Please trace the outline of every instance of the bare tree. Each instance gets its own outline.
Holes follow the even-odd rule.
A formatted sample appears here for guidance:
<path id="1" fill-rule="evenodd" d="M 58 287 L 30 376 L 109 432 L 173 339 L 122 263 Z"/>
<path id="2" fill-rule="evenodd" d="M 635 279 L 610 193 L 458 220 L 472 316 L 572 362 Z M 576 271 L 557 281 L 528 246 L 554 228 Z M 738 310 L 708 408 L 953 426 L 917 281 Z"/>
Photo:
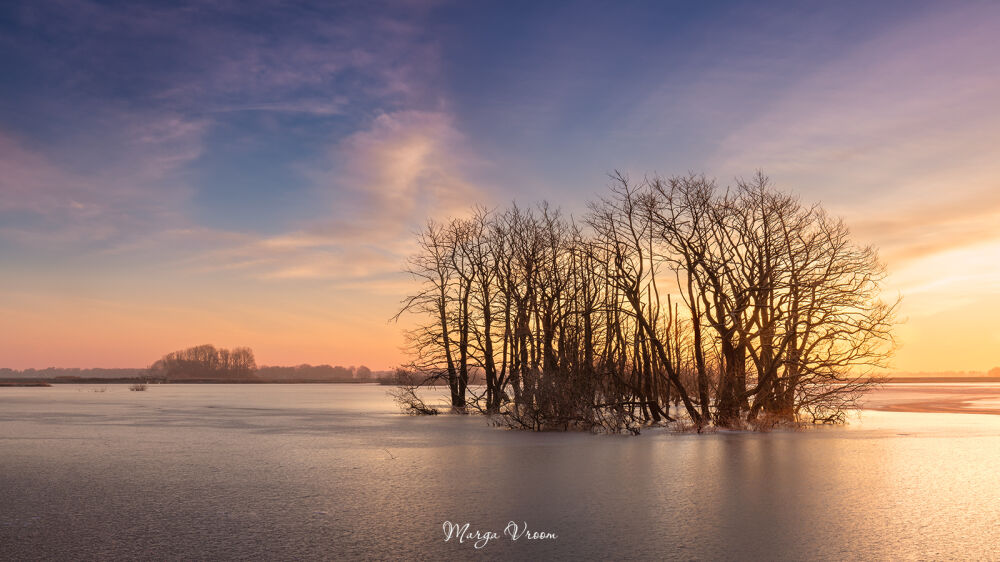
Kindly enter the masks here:
<path id="1" fill-rule="evenodd" d="M 419 281 L 419 290 L 405 299 L 400 311 L 417 313 L 425 321 L 411 332 L 413 387 L 446 379 L 455 409 L 470 405 L 509 426 L 527 429 L 573 429 L 635 431 L 644 424 L 672 421 L 671 403 L 683 406 L 683 415 L 698 429 L 709 423 L 727 427 L 797 420 L 842 421 L 844 412 L 871 383 L 864 369 L 881 367 L 891 352 L 895 305 L 878 300 L 885 271 L 873 248 L 854 245 L 845 224 L 772 188 L 761 173 L 724 191 L 703 176 L 648 179 L 635 183 L 622 173 L 613 174 L 608 196 L 591 205 L 583 227 L 545 203 L 531 210 L 515 206 L 498 213 L 476 207 L 469 217 L 442 224 L 430 223 L 418 238 L 419 251 L 411 258 L 408 271 Z M 483 387 L 470 386 L 471 375 L 482 375 Z"/>
<path id="2" fill-rule="evenodd" d="M 251 378 L 255 375 L 257 368 L 252 350 L 247 347 L 238 347 L 231 350 L 222 348 L 218 349 L 211 345 L 202 345 L 167 354 L 150 367 L 150 374 L 158 378 L 173 379 L 244 379 Z"/>
<path id="3" fill-rule="evenodd" d="M 414 359 L 409 368 L 416 371 L 432 373 L 430 380 L 445 379 L 450 389 L 452 407 L 465 408 L 465 398 L 453 355 L 452 326 L 455 280 L 457 275 L 454 269 L 454 256 L 456 249 L 447 227 L 430 221 L 417 237 L 418 251 L 410 259 L 407 271 L 420 283 L 420 290 L 405 299 L 395 319 L 405 312 L 416 312 L 429 320 L 407 333 Z"/>

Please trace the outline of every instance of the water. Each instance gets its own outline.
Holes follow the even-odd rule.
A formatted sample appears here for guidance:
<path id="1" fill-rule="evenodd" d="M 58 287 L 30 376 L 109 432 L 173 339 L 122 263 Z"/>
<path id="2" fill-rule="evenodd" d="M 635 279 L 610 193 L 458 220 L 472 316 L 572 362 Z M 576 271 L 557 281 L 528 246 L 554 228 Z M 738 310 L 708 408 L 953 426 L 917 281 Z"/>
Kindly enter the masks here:
<path id="1" fill-rule="evenodd" d="M 475 416 L 406 417 L 399 415 L 381 387 L 354 385 L 152 385 L 147 392 L 128 392 L 126 385 L 59 385 L 51 388 L 0 388 L 0 559 L 405 559 L 416 558 L 766 560 L 843 559 L 1000 559 L 1000 415 L 866 411 L 848 427 L 753 434 L 680 435 L 651 430 L 636 438 L 556 433 L 536 434 L 497 430 Z M 980 385 L 971 391 L 949 386 L 906 385 L 880 391 L 868 404 L 877 409 L 957 394 L 995 405 L 1000 386 Z M 477 551 L 470 542 L 443 541 L 445 520 L 502 535 Z M 554 540 L 513 540 L 501 533 L 509 521 L 558 535 Z"/>

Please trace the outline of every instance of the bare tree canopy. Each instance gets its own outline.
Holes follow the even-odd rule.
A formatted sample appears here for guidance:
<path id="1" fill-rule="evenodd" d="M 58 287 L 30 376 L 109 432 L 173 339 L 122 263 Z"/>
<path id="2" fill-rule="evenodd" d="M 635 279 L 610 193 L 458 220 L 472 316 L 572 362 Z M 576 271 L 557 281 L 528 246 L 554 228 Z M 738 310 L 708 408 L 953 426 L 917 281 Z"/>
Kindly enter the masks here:
<path id="1" fill-rule="evenodd" d="M 149 370 L 150 374 L 159 378 L 176 380 L 181 379 L 245 379 L 254 377 L 257 367 L 253 352 L 249 347 L 238 347 L 231 349 L 219 348 L 206 344 L 170 353 L 154 363 Z"/>
<path id="2" fill-rule="evenodd" d="M 490 212 L 477 207 L 469 217 L 428 224 L 418 237 L 418 252 L 410 259 L 408 271 L 420 282 L 418 291 L 404 299 L 399 315 L 412 312 L 424 321 L 408 333 L 414 361 L 407 366 L 409 387 L 447 382 L 453 407 L 464 412 L 469 407 L 490 415 L 507 426 L 529 429 L 596 429 L 637 432 L 640 425 L 682 419 L 696 427 L 762 427 L 790 421 L 839 422 L 871 383 L 870 370 L 884 366 L 894 347 L 892 333 L 898 301 L 886 304 L 880 297 L 886 272 L 874 248 L 854 243 L 844 222 L 773 188 L 761 173 L 724 191 L 703 176 L 657 177 L 633 183 L 625 174 L 614 173 L 607 196 L 593 203 L 581 224 L 547 205 Z M 470 373 L 486 384 L 469 386 Z"/>

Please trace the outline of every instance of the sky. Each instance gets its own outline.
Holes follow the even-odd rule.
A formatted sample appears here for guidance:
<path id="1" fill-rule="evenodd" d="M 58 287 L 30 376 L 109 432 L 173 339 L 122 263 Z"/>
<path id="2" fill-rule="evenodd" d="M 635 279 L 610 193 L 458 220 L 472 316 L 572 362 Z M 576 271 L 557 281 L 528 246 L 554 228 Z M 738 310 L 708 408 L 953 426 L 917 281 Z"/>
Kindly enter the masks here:
<path id="1" fill-rule="evenodd" d="M 476 203 L 490 206 L 547 201 L 578 217 L 603 192 L 614 169 L 634 175 L 704 173 L 726 186 L 761 169 L 776 186 L 845 218 L 858 242 L 877 245 L 889 270 L 887 298 L 903 295 L 895 368 L 901 371 L 984 371 L 1000 364 L 1000 105 L 1000 4 L 989 2 L 315 2 L 233 1 L 159 3 L 15 0 L 0 7 L 0 367 L 143 367 L 172 350 L 205 343 L 253 347 L 259 364 L 364 364 L 382 370 L 404 362 L 402 326 L 389 321 L 412 282 L 401 272 L 417 231 L 428 218 L 463 213 Z"/>

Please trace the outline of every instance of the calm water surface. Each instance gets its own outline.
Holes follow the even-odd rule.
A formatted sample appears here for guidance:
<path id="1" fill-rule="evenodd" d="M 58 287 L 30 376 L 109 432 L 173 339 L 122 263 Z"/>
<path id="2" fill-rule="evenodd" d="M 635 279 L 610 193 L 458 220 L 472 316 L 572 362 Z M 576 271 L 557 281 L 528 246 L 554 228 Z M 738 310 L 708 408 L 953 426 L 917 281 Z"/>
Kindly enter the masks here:
<path id="1" fill-rule="evenodd" d="M 146 392 L 129 392 L 125 385 L 61 385 L 48 388 L 0 388 L 0 559 L 484 559 L 883 560 L 1000 560 L 1000 415 L 866 411 L 849 426 L 791 432 L 682 435 L 650 430 L 637 438 L 555 433 L 533 434 L 493 429 L 480 416 L 415 418 L 400 416 L 381 387 L 364 385 L 154 385 Z M 510 520 L 559 536 L 545 541 L 500 537 L 478 551 L 470 542 L 444 541 L 442 522 L 470 523 L 470 530 L 501 532 Z M 950 393 L 949 387 L 897 386 L 871 396 L 872 407 Z"/>

